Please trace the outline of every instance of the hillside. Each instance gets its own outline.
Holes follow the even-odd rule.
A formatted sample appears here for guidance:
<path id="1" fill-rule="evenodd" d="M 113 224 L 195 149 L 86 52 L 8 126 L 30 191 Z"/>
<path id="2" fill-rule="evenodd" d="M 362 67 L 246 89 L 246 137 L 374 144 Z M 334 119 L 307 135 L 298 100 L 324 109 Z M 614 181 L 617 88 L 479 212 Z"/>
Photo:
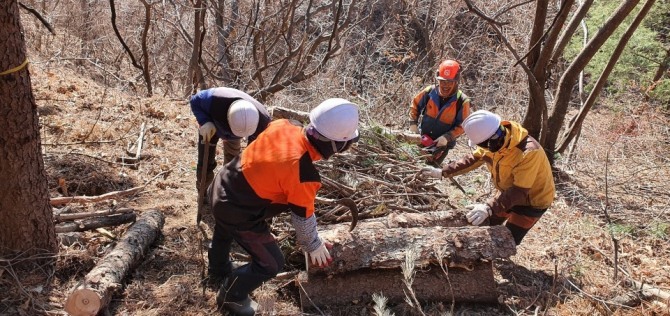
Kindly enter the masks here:
<path id="1" fill-rule="evenodd" d="M 599 313 L 609 314 L 608 308 L 620 315 L 644 315 L 663 314 L 664 307 L 650 300 L 632 308 L 603 304 L 628 291 L 624 285 L 613 282 L 612 243 L 605 227 L 602 208 L 607 201 L 609 214 L 616 222 L 612 229 L 620 244 L 619 266 L 630 273 L 631 278 L 667 290 L 670 285 L 667 200 L 668 167 L 662 164 L 668 154 L 666 116 L 645 111 L 644 117 L 597 111 L 589 121 L 573 160 L 555 176 L 560 193 L 555 203 L 518 249 L 518 254 L 507 261 L 496 262 L 500 294 L 498 306 L 456 305 L 456 313 L 464 315 L 473 313 L 494 315 L 505 313 L 532 314 L 539 311 L 552 315 L 569 315 Z M 214 309 L 215 291 L 208 290 L 203 294 L 199 283 L 201 272 L 200 235 L 194 224 L 197 194 L 194 186 L 196 125 L 185 100 L 134 97 L 105 88 L 67 69 L 45 69 L 37 65 L 30 67 L 41 119 L 44 157 L 53 197 L 60 195 L 58 179 L 64 179 L 70 195 L 96 195 L 148 184 L 138 196 L 112 201 L 138 210 L 159 209 L 168 217 L 162 237 L 145 260 L 128 279 L 123 289 L 113 300 L 110 312 L 114 315 L 207 315 Z M 21 280 L 19 284 L 24 291 L 13 292 L 2 303 L 4 314 L 31 313 L 59 314 L 68 292 L 113 243 L 100 233 L 82 233 L 75 244 L 61 246 L 57 267 L 51 276 L 36 270 L 34 279 Z M 257 297 L 270 297 L 274 312 L 281 315 L 299 315 L 295 287 L 285 281 L 276 281 L 266 285 L 255 293 Z M 134 141 L 142 123 L 146 123 L 148 131 L 142 161 L 137 169 L 121 166 L 115 158 L 125 155 L 126 144 Z M 476 197 L 485 198 L 489 189 L 484 171 L 480 170 L 470 176 L 457 179 Z M 350 308 L 326 310 L 326 314 L 345 315 L 353 313 L 371 314 L 371 302 L 360 302 Z M 449 306 L 429 304 L 424 309 L 427 314 L 439 314 L 447 311 Z M 111 201 L 85 206 L 71 205 L 79 211 L 105 209 Z M 408 312 L 408 306 L 397 306 L 392 308 L 398 315 Z M 468 150 L 461 139 L 454 157 Z M 117 228 L 112 233 L 121 235 L 124 228 Z M 609 151 L 610 162 L 604 161 Z"/>
<path id="2" fill-rule="evenodd" d="M 188 105 L 183 80 L 169 75 L 185 71 L 178 61 L 155 62 L 159 87 L 153 97 L 145 97 L 145 88 L 107 28 L 94 24 L 91 30 L 103 35 L 94 40 L 66 32 L 52 38 L 40 33 L 38 22 L 26 22 L 31 80 L 40 120 L 43 155 L 51 196 L 92 196 L 144 186 L 137 194 L 90 204 L 71 204 L 53 209 L 55 213 L 82 212 L 129 206 L 141 212 L 152 209 L 161 210 L 167 219 L 161 235 L 142 262 L 125 280 L 109 306 L 108 315 L 216 315 L 215 291 L 200 285 L 206 256 L 201 233 L 194 223 L 197 211 L 196 170 L 197 124 Z M 670 293 L 670 158 L 670 115 L 655 103 L 643 101 L 640 89 L 631 88 L 615 95 L 603 94 L 585 120 L 581 135 L 571 156 L 557 157 L 554 175 L 557 188 L 557 199 L 509 260 L 494 261 L 499 304 L 454 304 L 454 315 L 670 315 L 670 302 L 632 289 L 630 281 L 640 282 L 666 293 Z M 385 65 L 373 60 L 336 59 L 323 70 L 324 75 L 299 83 L 268 98 L 266 105 L 308 110 L 327 97 L 346 97 L 361 106 L 364 129 L 406 129 L 406 104 L 427 81 L 418 69 L 408 75 L 397 69 L 407 66 L 394 58 L 402 55 L 404 37 L 398 36 L 396 51 L 384 51 Z M 38 267 L 26 278 L 16 278 L 25 258 L 0 259 L 0 315 L 66 315 L 62 307 L 70 292 L 129 227 L 123 224 L 106 232 L 95 231 L 62 235 L 55 271 Z M 506 119 L 520 121 L 527 98 L 519 81 L 498 81 L 499 77 L 523 77 L 490 47 L 499 44 L 479 28 L 483 35 L 472 35 L 468 40 L 482 43 L 481 55 L 476 48 L 463 46 L 463 60 L 471 60 L 461 87 L 474 100 L 476 108 L 494 110 Z M 298 289 L 292 279 L 273 279 L 253 293 L 268 315 L 302 315 Z M 448 199 L 442 204 L 457 207 L 486 199 L 493 191 L 487 171 L 482 168 L 456 179 L 465 189 L 467 196 L 445 181 L 437 187 Z M 401 303 L 386 306 L 394 315 L 451 315 L 451 302 L 424 302 L 420 309 Z M 324 315 L 376 315 L 373 299 L 322 309 Z M 120 160 L 136 140 L 143 124 L 146 128 L 141 161 L 135 166 L 124 165 Z M 455 38 L 464 39 L 463 29 L 482 26 L 457 13 L 448 17 L 462 22 L 461 28 L 454 28 Z M 447 159 L 456 159 L 470 150 L 462 137 Z M 84 44 L 99 41 L 91 57 L 76 59 Z M 62 28 L 78 16 L 55 15 Z M 284 217 L 273 223 L 292 239 Z M 288 273 L 304 269 L 304 265 L 293 263 L 287 266 Z M 166 52 L 182 59 L 188 49 Z M 216 154 L 220 169 L 223 157 L 219 145 Z M 206 219 L 206 232 L 211 235 L 211 219 Z M 613 238 L 620 252 L 615 258 Z M 365 57 L 367 52 L 362 48 L 355 53 Z M 297 250 L 289 249 L 288 255 L 300 255 Z M 579 110 L 571 106 L 570 116 Z M 242 259 L 244 250 L 235 249 Z M 416 63 L 429 63 L 417 57 Z M 317 310 L 303 315 L 318 315 Z M 134 26 L 122 25 L 126 31 Z"/>

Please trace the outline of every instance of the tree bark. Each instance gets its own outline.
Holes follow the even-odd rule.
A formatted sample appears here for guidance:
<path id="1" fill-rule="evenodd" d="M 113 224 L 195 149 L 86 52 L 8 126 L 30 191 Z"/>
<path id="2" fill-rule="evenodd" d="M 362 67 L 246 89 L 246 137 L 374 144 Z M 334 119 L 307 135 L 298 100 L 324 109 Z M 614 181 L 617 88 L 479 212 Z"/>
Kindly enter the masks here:
<path id="1" fill-rule="evenodd" d="M 41 151 L 41 145 L 35 99 L 32 91 L 30 75 L 27 64 L 26 50 L 20 18 L 18 3 L 14 0 L 0 1 L 0 178 L 4 180 L 0 192 L 0 222 L 3 226 L 0 230 L 0 256 L 10 251 L 33 253 L 46 251 L 57 252 L 57 243 L 52 216 L 52 209 L 49 203 L 48 184 Z"/>
<path id="2" fill-rule="evenodd" d="M 373 293 L 378 293 L 387 298 L 390 303 L 397 303 L 405 300 L 406 287 L 401 268 L 377 270 L 366 269 L 333 276 L 317 275 L 310 275 L 302 271 L 295 280 L 300 290 L 300 297 L 303 310 L 309 310 L 315 306 L 331 306 L 347 304 L 354 302 L 369 302 Z M 498 295 L 491 262 L 477 264 L 472 271 L 460 269 L 447 269 L 447 273 L 435 265 L 429 269 L 417 270 L 411 287 L 417 299 L 422 301 L 495 303 Z"/>
<path id="3" fill-rule="evenodd" d="M 446 227 L 461 227 L 469 225 L 463 213 L 451 210 L 447 211 L 441 211 L 418 213 L 397 212 L 382 217 L 363 220 L 358 223 L 355 229 L 361 229 L 365 230 L 395 228 L 433 227 L 437 226 Z M 320 230 L 328 231 L 333 230 L 348 229 L 349 225 L 347 222 L 342 224 L 326 225 L 320 226 Z"/>
<path id="4" fill-rule="evenodd" d="M 313 274 L 335 274 L 369 268 L 376 269 L 384 269 L 399 268 L 404 263 L 407 250 L 413 248 L 417 251 L 417 259 L 415 263 L 416 267 L 426 267 L 432 264 L 439 264 L 443 263 L 451 267 L 461 267 L 470 269 L 483 260 L 491 260 L 497 258 L 506 258 L 516 253 L 516 247 L 509 229 L 503 226 L 477 227 L 430 227 L 375 229 L 356 228 L 350 233 L 347 226 L 319 232 L 320 236 L 333 245 L 330 252 L 335 260 L 326 268 L 310 267 L 309 272 Z"/>
<path id="5" fill-rule="evenodd" d="M 134 221 L 136 218 L 136 213 L 126 213 L 124 214 L 120 214 L 101 217 L 90 218 L 82 220 L 78 222 L 72 222 L 57 224 L 55 227 L 55 233 L 77 232 L 81 232 L 94 229 L 103 227 L 116 226 Z"/>
<path id="6" fill-rule="evenodd" d="M 632 11 L 639 2 L 639 0 L 625 0 L 601 27 L 589 42 L 568 67 L 560 78 L 557 90 L 554 95 L 554 105 L 552 113 L 549 118 L 548 132 L 546 140 L 543 144 L 550 153 L 549 158 L 553 165 L 553 154 L 556 149 L 556 145 L 563 126 L 569 103 L 572 97 L 572 91 L 575 84 L 580 73 L 602 46 L 607 41 L 617 28 Z"/>
<path id="7" fill-rule="evenodd" d="M 65 304 L 65 310 L 73 316 L 86 315 L 95 315 L 109 303 L 115 290 L 119 289 L 124 278 L 131 269 L 137 265 L 146 253 L 149 247 L 158 237 L 164 224 L 164 216 L 160 211 L 153 210 L 144 212 L 138 221 L 129 228 L 126 234 L 118 243 L 112 251 L 106 255 L 101 260 L 85 277 L 83 281 L 69 296 Z"/>
<path id="8" fill-rule="evenodd" d="M 647 0 L 635 18 L 620 39 L 609 60 L 606 66 L 595 84 L 583 106 L 581 107 L 576 119 L 568 127 L 566 131 L 556 147 L 556 152 L 563 153 L 573 139 L 581 129 L 582 123 L 602 90 L 610 74 L 617 63 L 627 44 L 639 25 L 645 17 L 656 0 Z"/>

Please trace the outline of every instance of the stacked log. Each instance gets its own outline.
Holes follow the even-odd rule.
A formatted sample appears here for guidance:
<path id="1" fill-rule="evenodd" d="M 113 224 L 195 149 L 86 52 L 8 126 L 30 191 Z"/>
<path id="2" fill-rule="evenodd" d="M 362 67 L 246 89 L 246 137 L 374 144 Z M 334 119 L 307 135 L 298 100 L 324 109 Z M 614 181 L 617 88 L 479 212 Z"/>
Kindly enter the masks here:
<path id="1" fill-rule="evenodd" d="M 349 304 L 358 301 L 370 301 L 373 293 L 383 294 L 390 302 L 404 301 L 408 292 L 402 267 L 407 265 L 407 254 L 410 250 L 416 255 L 411 265 L 415 267 L 411 289 L 420 301 L 494 302 L 497 298 L 496 285 L 493 275 L 492 259 L 507 258 L 516 253 L 516 246 L 509 230 L 502 226 L 473 227 L 464 225 L 463 211 L 444 211 L 421 214 L 398 213 L 383 218 L 363 221 L 351 233 L 347 224 L 325 226 L 319 235 L 333 245 L 330 251 L 334 260 L 328 267 L 322 268 L 311 267 L 299 275 L 296 281 L 299 285 L 303 307 Z"/>

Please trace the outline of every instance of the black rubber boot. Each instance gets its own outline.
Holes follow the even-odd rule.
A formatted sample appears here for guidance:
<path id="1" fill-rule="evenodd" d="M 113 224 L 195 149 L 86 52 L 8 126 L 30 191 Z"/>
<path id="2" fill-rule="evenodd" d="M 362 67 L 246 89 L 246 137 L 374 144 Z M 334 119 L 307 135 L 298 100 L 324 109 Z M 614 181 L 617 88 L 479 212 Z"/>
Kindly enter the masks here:
<path id="1" fill-rule="evenodd" d="M 258 309 L 258 304 L 252 299 L 248 296 L 244 299 L 239 301 L 230 301 L 226 300 L 226 296 L 227 292 L 223 286 L 219 291 L 217 295 L 217 305 L 220 310 L 227 310 L 230 314 L 238 316 L 255 316 Z"/>

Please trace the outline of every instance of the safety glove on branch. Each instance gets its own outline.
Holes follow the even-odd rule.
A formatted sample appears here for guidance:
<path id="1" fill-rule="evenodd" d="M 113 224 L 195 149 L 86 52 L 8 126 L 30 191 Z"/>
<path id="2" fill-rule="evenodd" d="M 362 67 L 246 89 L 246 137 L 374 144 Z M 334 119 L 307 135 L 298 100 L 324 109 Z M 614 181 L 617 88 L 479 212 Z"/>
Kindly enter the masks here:
<path id="1" fill-rule="evenodd" d="M 420 177 L 424 178 L 425 179 L 441 179 L 442 177 L 442 170 L 441 168 L 431 167 L 425 167 L 421 169 L 420 173 Z"/>
<path id="2" fill-rule="evenodd" d="M 214 124 L 211 122 L 207 122 L 200 127 L 199 132 L 199 133 L 203 138 L 206 142 L 209 142 L 216 132 L 216 128 Z"/>

